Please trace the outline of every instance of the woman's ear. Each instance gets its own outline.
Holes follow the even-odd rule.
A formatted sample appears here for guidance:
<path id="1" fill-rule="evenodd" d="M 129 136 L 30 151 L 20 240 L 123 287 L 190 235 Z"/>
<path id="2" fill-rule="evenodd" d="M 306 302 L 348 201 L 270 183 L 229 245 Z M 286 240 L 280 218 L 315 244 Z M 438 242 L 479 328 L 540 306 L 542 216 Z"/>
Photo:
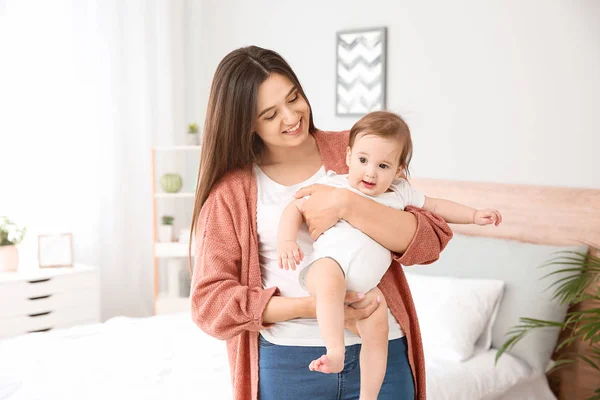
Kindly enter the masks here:
<path id="1" fill-rule="evenodd" d="M 351 148 L 349 145 L 347 148 L 346 160 L 346 164 L 349 168 L 350 167 L 351 155 Z"/>

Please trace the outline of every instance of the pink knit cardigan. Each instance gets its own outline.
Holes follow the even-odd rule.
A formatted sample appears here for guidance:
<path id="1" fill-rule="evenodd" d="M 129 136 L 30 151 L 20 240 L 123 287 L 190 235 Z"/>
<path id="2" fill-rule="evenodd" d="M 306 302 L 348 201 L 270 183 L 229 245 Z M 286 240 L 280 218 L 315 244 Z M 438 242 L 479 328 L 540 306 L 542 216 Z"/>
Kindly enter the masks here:
<path id="1" fill-rule="evenodd" d="M 258 353 L 258 334 L 264 327 L 262 314 L 271 297 L 278 294 L 278 288 L 262 289 L 256 224 L 257 196 L 256 181 L 250 166 L 229 173 L 215 185 L 201 211 L 195 236 L 196 242 L 194 267 L 191 291 L 192 319 L 207 334 L 226 341 L 234 396 L 236 400 L 257 399 L 259 374 Z M 416 399 L 422 400 L 426 398 L 425 366 L 419 324 L 406 278 L 400 265 L 426 264 L 435 261 L 452 236 L 451 230 L 442 219 L 422 209 L 406 209 L 417 217 L 417 230 L 412 242 L 402 256 L 397 255 L 379 285 L 393 314 L 407 337 L 409 361 L 415 378 Z M 338 173 L 347 173 L 345 158 L 349 132 L 325 132 L 319 131 L 314 134 L 326 170 L 332 170 Z"/>

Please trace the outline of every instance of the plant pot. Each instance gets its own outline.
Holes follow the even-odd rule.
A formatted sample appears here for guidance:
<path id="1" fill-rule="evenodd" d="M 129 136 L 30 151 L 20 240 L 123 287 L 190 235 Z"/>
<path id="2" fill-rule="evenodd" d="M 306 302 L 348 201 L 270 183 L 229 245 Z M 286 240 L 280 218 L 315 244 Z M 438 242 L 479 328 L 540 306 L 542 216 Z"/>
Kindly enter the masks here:
<path id="1" fill-rule="evenodd" d="M 18 265 L 18 251 L 16 246 L 12 245 L 6 246 L 0 246 L 0 272 L 12 272 L 17 271 Z"/>
<path id="2" fill-rule="evenodd" d="M 199 133 L 187 133 L 186 136 L 186 144 L 189 145 L 193 146 L 195 145 L 199 145 Z"/>
<path id="3" fill-rule="evenodd" d="M 180 243 L 189 243 L 190 235 L 190 228 L 183 228 L 185 229 L 181 229 L 179 234 L 178 241 Z"/>
<path id="4" fill-rule="evenodd" d="M 172 242 L 173 236 L 173 226 L 171 225 L 161 225 L 159 226 L 158 237 L 158 241 L 163 243 L 168 242 Z"/>

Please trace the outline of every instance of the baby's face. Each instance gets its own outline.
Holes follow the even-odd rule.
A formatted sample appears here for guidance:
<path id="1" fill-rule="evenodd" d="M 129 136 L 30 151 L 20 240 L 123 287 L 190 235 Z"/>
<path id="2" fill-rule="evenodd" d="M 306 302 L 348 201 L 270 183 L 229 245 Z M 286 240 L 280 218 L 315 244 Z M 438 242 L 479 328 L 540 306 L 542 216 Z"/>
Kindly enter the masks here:
<path id="1" fill-rule="evenodd" d="M 349 168 L 349 182 L 352 187 L 370 196 L 376 196 L 387 191 L 395 177 L 401 176 L 401 170 L 399 167 L 399 158 L 402 151 L 402 145 L 398 139 L 394 138 L 384 138 L 373 135 L 365 134 L 358 134 L 352 148 L 348 148 L 346 161 Z"/>

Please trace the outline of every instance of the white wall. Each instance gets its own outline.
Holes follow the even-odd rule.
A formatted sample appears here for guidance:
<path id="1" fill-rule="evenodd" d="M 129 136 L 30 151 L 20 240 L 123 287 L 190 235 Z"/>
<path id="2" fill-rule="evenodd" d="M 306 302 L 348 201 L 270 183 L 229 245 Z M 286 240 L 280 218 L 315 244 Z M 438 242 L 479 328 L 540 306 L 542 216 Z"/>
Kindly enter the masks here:
<path id="1" fill-rule="evenodd" d="M 190 117 L 203 122 L 212 75 L 220 59 L 235 48 L 252 44 L 274 49 L 285 57 L 297 73 L 311 102 L 317 126 L 322 129 L 349 129 L 356 119 L 336 117 L 334 112 L 335 86 L 335 32 L 344 29 L 380 26 L 388 26 L 388 108 L 402 114 L 411 125 L 415 147 L 412 176 L 451 179 L 600 188 L 600 168 L 594 160 L 600 151 L 600 119 L 593 114 L 600 112 L 600 2 L 557 0 L 497 1 L 459 0 L 451 1 L 361 0 L 308 0 L 300 2 L 263 0 L 203 0 L 198 41 L 190 51 L 194 60 L 202 60 L 201 67 L 192 72 L 199 75 L 188 95 Z"/>

